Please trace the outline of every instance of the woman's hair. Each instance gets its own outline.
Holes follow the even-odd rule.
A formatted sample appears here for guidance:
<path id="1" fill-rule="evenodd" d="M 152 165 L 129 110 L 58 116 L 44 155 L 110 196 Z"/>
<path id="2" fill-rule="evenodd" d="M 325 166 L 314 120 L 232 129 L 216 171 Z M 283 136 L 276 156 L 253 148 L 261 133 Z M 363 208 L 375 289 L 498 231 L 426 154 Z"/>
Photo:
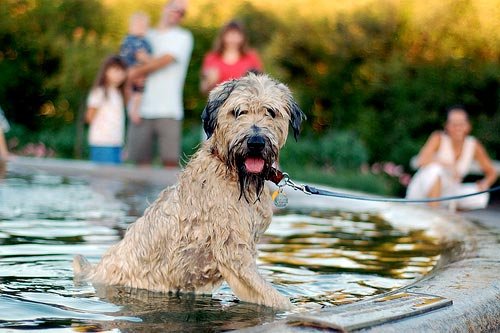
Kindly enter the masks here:
<path id="1" fill-rule="evenodd" d="M 224 37 L 227 32 L 232 31 L 238 31 L 243 37 L 243 41 L 241 45 L 239 50 L 241 54 L 245 54 L 249 51 L 249 47 L 248 40 L 245 27 L 240 21 L 232 20 L 222 27 L 219 32 L 214 42 L 213 51 L 221 55 L 224 51 Z"/>
<path id="2" fill-rule="evenodd" d="M 452 113 L 457 112 L 462 112 L 465 116 L 467 120 L 469 120 L 469 116 L 467 111 L 464 105 L 462 104 L 455 104 L 446 108 L 446 114 L 447 118 L 445 119 L 448 119 Z"/>
<path id="3" fill-rule="evenodd" d="M 93 88 L 104 88 L 105 95 L 107 95 L 107 91 L 108 83 L 106 78 L 106 74 L 107 70 L 111 67 L 119 67 L 126 72 L 127 68 L 126 65 L 119 55 L 112 55 L 105 59 L 105 60 L 102 64 L 99 71 L 94 83 Z M 125 80 L 118 88 L 124 97 L 125 94 Z"/>

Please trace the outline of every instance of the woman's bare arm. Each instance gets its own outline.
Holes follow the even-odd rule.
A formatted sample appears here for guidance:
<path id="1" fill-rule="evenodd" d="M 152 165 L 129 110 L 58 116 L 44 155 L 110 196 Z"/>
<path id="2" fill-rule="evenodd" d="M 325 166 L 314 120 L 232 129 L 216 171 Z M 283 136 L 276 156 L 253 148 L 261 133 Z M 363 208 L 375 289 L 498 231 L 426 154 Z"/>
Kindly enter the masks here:
<path id="1" fill-rule="evenodd" d="M 478 186 L 479 186 L 480 190 L 485 190 L 489 188 L 494 184 L 498 177 L 496 169 L 494 168 L 493 164 L 484 147 L 480 142 L 477 142 L 475 152 L 475 158 L 485 175 L 483 179 L 477 182 Z"/>
<path id="2" fill-rule="evenodd" d="M 434 156 L 439 148 L 441 137 L 440 132 L 436 131 L 431 134 L 427 141 L 422 148 L 419 153 L 417 163 L 418 167 L 424 166 L 434 161 Z"/>

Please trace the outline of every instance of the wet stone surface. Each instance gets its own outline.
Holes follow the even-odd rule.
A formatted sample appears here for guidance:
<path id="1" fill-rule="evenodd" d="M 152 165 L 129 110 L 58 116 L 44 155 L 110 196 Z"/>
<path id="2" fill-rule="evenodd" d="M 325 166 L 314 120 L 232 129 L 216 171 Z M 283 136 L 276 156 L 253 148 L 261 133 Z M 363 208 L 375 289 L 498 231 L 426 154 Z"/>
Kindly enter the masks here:
<path id="1" fill-rule="evenodd" d="M 380 297 L 373 298 L 367 301 L 359 302 L 335 309 L 329 309 L 322 312 L 311 313 L 303 315 L 295 315 L 288 318 L 288 323 L 321 328 L 329 328 L 344 331 L 351 331 L 369 327 L 396 320 L 401 319 L 435 310 L 443 307 L 452 305 L 452 301 L 440 296 L 403 291 Z"/>

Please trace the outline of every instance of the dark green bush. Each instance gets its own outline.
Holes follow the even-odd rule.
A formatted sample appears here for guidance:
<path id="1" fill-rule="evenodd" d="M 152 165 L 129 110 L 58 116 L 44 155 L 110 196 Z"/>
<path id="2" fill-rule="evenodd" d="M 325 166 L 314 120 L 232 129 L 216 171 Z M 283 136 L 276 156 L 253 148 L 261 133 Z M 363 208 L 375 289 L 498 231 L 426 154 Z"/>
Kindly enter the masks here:
<path id="1" fill-rule="evenodd" d="M 282 151 L 280 157 L 281 164 L 288 166 L 318 166 L 325 169 L 342 171 L 349 170 L 353 172 L 359 171 L 360 167 L 368 162 L 368 154 L 364 145 L 353 132 L 343 131 L 330 131 L 324 135 L 317 137 L 309 137 L 299 138 L 298 142 L 294 142 L 291 138 Z"/>
<path id="2" fill-rule="evenodd" d="M 14 154 L 29 155 L 35 155 L 33 152 L 33 146 L 40 146 L 39 157 L 51 157 L 70 158 L 74 156 L 75 142 L 75 128 L 72 126 L 66 126 L 56 130 L 48 128 L 37 131 L 33 131 L 22 125 L 11 123 L 11 130 L 5 135 L 10 149 Z"/>
<path id="3" fill-rule="evenodd" d="M 266 71 L 290 86 L 299 104 L 308 116 L 308 121 L 304 123 L 304 137 L 296 144 L 290 142 L 282 153 L 282 164 L 289 167 L 312 166 L 338 175 L 346 170 L 355 170 L 365 162 L 390 161 L 407 166 L 411 156 L 415 155 L 431 132 L 442 127 L 445 118 L 444 109 L 451 104 L 462 103 L 468 108 L 474 127 L 473 134 L 484 142 L 489 153 L 496 159 L 500 159 L 500 50 L 498 25 L 487 9 L 498 7 L 495 1 L 484 0 L 480 2 L 463 0 L 424 4 L 414 0 L 403 2 L 385 0 L 341 5 L 334 1 L 322 1 L 306 8 L 296 1 L 282 3 L 238 0 L 222 5 L 208 0 L 193 0 L 186 24 L 196 39 L 184 91 L 186 112 L 183 151 L 188 156 L 199 141 L 200 115 L 207 99 L 198 92 L 201 61 L 222 23 L 233 17 L 240 18 L 248 26 L 252 45 L 258 49 L 263 58 Z M 14 128 L 9 137 L 17 137 L 20 146 L 44 140 L 45 145 L 53 147 L 58 156 L 85 157 L 86 138 L 81 118 L 86 96 L 102 59 L 111 52 L 117 52 L 120 41 L 126 32 L 127 20 L 132 11 L 142 9 L 150 13 L 155 23 L 159 15 L 161 3 L 156 0 L 145 0 L 139 3 L 132 0 L 82 1 L 0 0 L 0 104 L 12 122 L 26 126 L 31 131 Z"/>

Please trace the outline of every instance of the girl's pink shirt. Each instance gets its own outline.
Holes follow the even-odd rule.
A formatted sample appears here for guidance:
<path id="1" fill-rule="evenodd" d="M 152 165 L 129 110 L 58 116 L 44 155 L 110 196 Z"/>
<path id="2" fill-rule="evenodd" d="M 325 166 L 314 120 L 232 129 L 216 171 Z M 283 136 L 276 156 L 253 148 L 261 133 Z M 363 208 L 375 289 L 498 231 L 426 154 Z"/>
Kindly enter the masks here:
<path id="1" fill-rule="evenodd" d="M 257 53 L 251 50 L 242 56 L 236 63 L 232 64 L 226 64 L 218 53 L 212 52 L 208 53 L 205 57 L 203 62 L 202 71 L 204 72 L 210 69 L 217 69 L 219 73 L 219 79 L 217 83 L 218 84 L 227 80 L 232 79 L 236 79 L 241 77 L 251 70 L 255 70 L 261 72 L 263 71 L 262 63 Z"/>

